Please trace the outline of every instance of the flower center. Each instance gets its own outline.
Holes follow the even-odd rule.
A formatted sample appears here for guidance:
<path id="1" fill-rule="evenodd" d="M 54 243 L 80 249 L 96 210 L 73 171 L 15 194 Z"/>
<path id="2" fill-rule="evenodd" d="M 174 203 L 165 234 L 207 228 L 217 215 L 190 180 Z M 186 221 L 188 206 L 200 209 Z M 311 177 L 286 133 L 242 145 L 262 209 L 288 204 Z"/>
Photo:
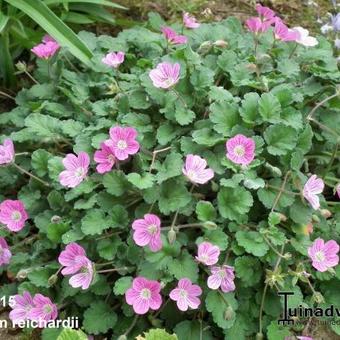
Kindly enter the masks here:
<path id="1" fill-rule="evenodd" d="M 191 170 L 187 171 L 187 176 L 190 180 L 194 180 L 196 176 L 194 175 L 196 175 L 195 171 Z"/>
<path id="2" fill-rule="evenodd" d="M 140 293 L 140 297 L 144 299 L 150 299 L 151 295 L 151 293 L 150 289 L 146 288 L 142 289 Z"/>
<path id="3" fill-rule="evenodd" d="M 200 260 L 203 262 L 207 262 L 209 258 L 208 255 L 205 254 L 200 256 Z"/>
<path id="4" fill-rule="evenodd" d="M 83 177 L 84 175 L 84 169 L 81 167 L 79 168 L 75 171 L 75 176 L 78 177 Z"/>
<path id="5" fill-rule="evenodd" d="M 166 80 L 164 81 L 167 86 L 171 86 L 173 83 L 173 79 L 171 78 L 166 78 L 168 79 L 164 79 Z"/>
<path id="6" fill-rule="evenodd" d="M 127 144 L 125 140 L 119 140 L 117 144 L 118 149 L 123 150 L 127 148 Z"/>
<path id="7" fill-rule="evenodd" d="M 20 221 L 22 216 L 20 212 L 18 211 L 13 211 L 11 216 L 12 220 L 16 222 Z"/>
<path id="8" fill-rule="evenodd" d="M 108 161 L 111 163 L 114 163 L 115 159 L 113 155 L 110 154 L 108 157 Z"/>
<path id="9" fill-rule="evenodd" d="M 218 273 L 219 277 L 223 279 L 224 278 L 226 277 L 226 271 L 224 270 L 220 270 Z"/>
<path id="10" fill-rule="evenodd" d="M 149 233 L 150 234 L 152 235 L 156 234 L 157 230 L 157 226 L 154 224 L 150 224 L 152 225 L 149 225 L 147 229 Z"/>
<path id="11" fill-rule="evenodd" d="M 318 251 L 315 255 L 315 258 L 320 262 L 326 261 L 325 260 L 325 256 L 323 252 L 322 251 Z"/>
<path id="12" fill-rule="evenodd" d="M 238 156 L 243 156 L 245 154 L 245 150 L 244 146 L 240 145 L 236 146 L 234 149 L 234 153 Z"/>
<path id="13" fill-rule="evenodd" d="M 188 294 L 188 292 L 186 290 L 182 289 L 181 288 L 179 294 L 181 298 L 187 298 Z"/>
<path id="14" fill-rule="evenodd" d="M 52 312 L 52 309 L 50 305 L 44 305 L 43 310 L 45 314 L 48 314 Z"/>

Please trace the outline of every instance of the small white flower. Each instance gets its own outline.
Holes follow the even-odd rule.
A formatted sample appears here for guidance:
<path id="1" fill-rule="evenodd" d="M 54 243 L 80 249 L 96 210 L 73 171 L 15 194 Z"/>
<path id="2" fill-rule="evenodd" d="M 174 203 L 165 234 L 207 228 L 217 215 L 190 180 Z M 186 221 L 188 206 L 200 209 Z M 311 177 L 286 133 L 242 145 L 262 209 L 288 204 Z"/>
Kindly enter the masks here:
<path id="1" fill-rule="evenodd" d="M 308 30 L 301 27 L 294 27 L 293 30 L 299 33 L 299 37 L 300 38 L 296 39 L 296 42 L 304 46 L 308 47 L 312 47 L 317 45 L 318 43 L 317 39 L 311 36 L 309 36 L 309 32 Z"/>
<path id="2" fill-rule="evenodd" d="M 322 34 L 326 34 L 331 31 L 333 30 L 333 26 L 327 23 L 328 24 L 324 24 L 321 28 L 321 30 L 320 28 Z"/>

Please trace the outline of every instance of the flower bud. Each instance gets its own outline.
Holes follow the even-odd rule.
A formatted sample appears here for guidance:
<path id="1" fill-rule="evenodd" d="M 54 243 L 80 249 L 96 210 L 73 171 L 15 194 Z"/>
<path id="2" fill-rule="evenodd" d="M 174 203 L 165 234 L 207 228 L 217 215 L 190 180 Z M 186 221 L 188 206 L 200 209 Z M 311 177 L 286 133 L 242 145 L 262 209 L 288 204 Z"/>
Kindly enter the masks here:
<path id="1" fill-rule="evenodd" d="M 320 222 L 320 220 L 318 216 L 314 214 L 312 216 L 312 221 L 318 223 Z"/>
<path id="2" fill-rule="evenodd" d="M 292 254 L 288 252 L 284 254 L 283 257 L 287 260 L 291 259 L 292 255 Z"/>
<path id="3" fill-rule="evenodd" d="M 256 336 L 256 340 L 263 340 L 264 338 L 263 333 L 257 333 Z"/>
<path id="4" fill-rule="evenodd" d="M 16 278 L 16 279 L 21 280 L 26 279 L 29 271 L 26 269 L 22 269 L 17 273 Z"/>
<path id="5" fill-rule="evenodd" d="M 257 67 L 256 64 L 252 63 L 248 63 L 245 67 L 250 71 L 252 72 L 256 72 L 257 71 Z"/>
<path id="6" fill-rule="evenodd" d="M 234 314 L 233 308 L 230 306 L 229 305 L 224 314 L 224 319 L 227 320 L 231 320 L 233 318 Z"/>
<path id="7" fill-rule="evenodd" d="M 213 181 L 212 180 L 211 185 L 212 191 L 217 192 L 218 192 L 219 188 L 219 185 Z"/>
<path id="8" fill-rule="evenodd" d="M 203 227 L 209 230 L 216 230 L 217 228 L 217 227 L 216 223 L 215 223 L 211 221 L 207 221 L 203 223 Z"/>
<path id="9" fill-rule="evenodd" d="M 228 44 L 226 41 L 222 40 L 218 40 L 214 42 L 213 45 L 218 47 L 225 48 L 229 45 Z"/>
<path id="10" fill-rule="evenodd" d="M 312 298 L 316 303 L 320 304 L 325 302 L 324 298 L 320 292 L 315 292 L 312 297 Z"/>
<path id="11" fill-rule="evenodd" d="M 205 41 L 199 46 L 198 51 L 200 53 L 207 53 L 211 48 L 213 46 L 211 41 Z"/>
<path id="12" fill-rule="evenodd" d="M 51 223 L 55 223 L 56 224 L 60 222 L 61 221 L 61 217 L 57 215 L 55 215 L 51 217 Z"/>
<path id="13" fill-rule="evenodd" d="M 15 65 L 17 69 L 21 72 L 25 72 L 27 69 L 26 63 L 24 62 L 20 61 Z"/>
<path id="14" fill-rule="evenodd" d="M 174 229 L 170 229 L 167 236 L 168 238 L 169 243 L 172 244 L 176 241 L 176 231 Z"/>
<path id="15" fill-rule="evenodd" d="M 320 211 L 322 216 L 327 219 L 331 217 L 332 215 L 332 213 L 327 209 L 321 209 Z"/>
<path id="16" fill-rule="evenodd" d="M 48 284 L 49 286 L 53 286 L 57 281 L 58 279 L 58 275 L 54 274 L 50 276 L 48 280 Z"/>
<path id="17" fill-rule="evenodd" d="M 286 222 L 287 220 L 287 216 L 281 213 L 277 213 L 277 214 L 279 217 L 281 222 Z"/>

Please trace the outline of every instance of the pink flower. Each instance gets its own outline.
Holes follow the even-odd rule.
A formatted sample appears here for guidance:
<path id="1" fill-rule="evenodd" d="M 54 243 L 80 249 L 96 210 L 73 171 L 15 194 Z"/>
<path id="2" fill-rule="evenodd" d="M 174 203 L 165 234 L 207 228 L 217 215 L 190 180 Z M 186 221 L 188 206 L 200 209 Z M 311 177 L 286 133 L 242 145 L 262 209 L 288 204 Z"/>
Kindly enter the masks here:
<path id="1" fill-rule="evenodd" d="M 193 183 L 199 184 L 203 184 L 208 182 L 208 181 L 214 177 L 214 172 L 211 168 L 206 168 L 207 164 L 206 160 L 200 157 L 200 156 L 190 154 L 186 156 L 185 166 L 182 169 L 183 174 Z"/>
<path id="2" fill-rule="evenodd" d="M 96 168 L 97 172 L 101 174 L 111 171 L 112 168 L 115 163 L 115 158 L 114 153 L 111 147 L 107 146 L 105 143 L 101 143 L 101 150 L 97 150 L 94 155 L 94 161 L 98 164 Z"/>
<path id="3" fill-rule="evenodd" d="M 276 17 L 275 19 L 274 34 L 275 39 L 283 41 L 296 41 L 300 36 L 299 32 L 289 29 L 282 21 L 280 18 Z"/>
<path id="4" fill-rule="evenodd" d="M 127 290 L 125 294 L 125 299 L 128 304 L 133 306 L 135 313 L 139 314 L 143 314 L 147 313 L 149 309 L 155 310 L 159 309 L 162 303 L 162 299 L 160 294 L 161 286 L 159 282 L 153 280 L 149 280 L 143 277 L 138 277 L 133 280 L 132 287 Z"/>
<path id="5" fill-rule="evenodd" d="M 25 225 L 25 221 L 29 218 L 23 203 L 19 200 L 4 200 L 0 205 L 0 223 L 5 224 L 8 229 L 14 232 L 20 231 Z"/>
<path id="6" fill-rule="evenodd" d="M 187 278 L 183 278 L 178 281 L 178 286 L 170 292 L 170 299 L 177 302 L 178 309 L 182 311 L 187 311 L 189 306 L 192 309 L 196 309 L 199 307 L 201 300 L 197 297 L 202 294 L 202 289 L 198 285 L 192 284 L 191 280 Z"/>
<path id="7" fill-rule="evenodd" d="M 297 336 L 297 339 L 302 340 L 313 340 L 313 338 L 308 336 Z"/>
<path id="8" fill-rule="evenodd" d="M 136 244 L 140 246 L 144 246 L 149 245 L 150 250 L 154 252 L 158 251 L 162 248 L 161 231 L 161 227 L 160 229 L 161 223 L 159 217 L 153 214 L 146 214 L 143 219 L 138 219 L 133 222 L 132 227 L 134 231 L 133 238 Z"/>
<path id="9" fill-rule="evenodd" d="M 120 52 L 115 53 L 113 52 L 109 53 L 102 58 L 102 62 L 108 66 L 115 68 L 118 68 L 120 64 L 124 63 L 125 53 L 120 51 Z"/>
<path id="10" fill-rule="evenodd" d="M 60 46 L 51 36 L 47 35 L 45 35 L 42 40 L 42 43 L 39 44 L 33 47 L 31 50 L 37 57 L 44 59 L 48 59 L 54 55 L 58 50 Z"/>
<path id="11" fill-rule="evenodd" d="M 275 12 L 269 8 L 261 5 L 262 4 L 256 4 L 256 10 L 259 16 L 264 20 L 270 20 L 274 18 L 275 16 Z"/>
<path id="12" fill-rule="evenodd" d="M 52 42 L 56 42 L 56 40 L 52 37 L 49 35 L 47 34 L 43 36 L 42 42 L 45 43 Z"/>
<path id="13" fill-rule="evenodd" d="M 150 71 L 149 76 L 151 79 L 155 87 L 160 88 L 167 89 L 173 86 L 179 81 L 180 69 L 180 64 L 177 63 L 173 64 L 167 62 L 163 62 L 163 63 L 158 64 L 156 68 Z"/>
<path id="14" fill-rule="evenodd" d="M 65 276 L 75 274 L 70 278 L 69 282 L 72 287 L 76 288 L 80 287 L 83 289 L 89 288 L 93 278 L 93 265 L 91 261 L 86 257 L 86 253 L 84 249 L 76 243 L 71 243 L 66 246 L 65 250 L 60 253 L 58 260 L 61 265 L 66 267 L 60 272 Z"/>
<path id="15" fill-rule="evenodd" d="M 83 290 L 88 289 L 92 281 L 93 277 L 93 265 L 91 261 L 86 257 L 82 257 L 79 261 L 79 265 L 81 266 L 79 270 L 79 272 L 72 276 L 71 277 L 69 281 L 70 285 L 74 288 L 78 288 L 79 287 L 83 289 Z"/>
<path id="16" fill-rule="evenodd" d="M 58 258 L 58 262 L 63 266 L 66 267 L 60 272 L 64 275 L 74 274 L 76 272 L 82 267 L 81 260 L 84 257 L 86 257 L 86 253 L 83 247 L 82 247 L 76 243 L 72 243 L 68 244 L 65 248 L 60 254 Z"/>
<path id="17" fill-rule="evenodd" d="M 90 163 L 89 155 L 85 152 L 79 152 L 78 156 L 71 154 L 67 154 L 63 160 L 63 164 L 66 170 L 62 171 L 59 175 L 60 184 L 66 187 L 73 188 L 79 185 L 85 178 L 88 172 L 88 168 Z"/>
<path id="18" fill-rule="evenodd" d="M 183 15 L 183 23 L 185 27 L 195 29 L 193 28 L 198 28 L 200 25 L 200 23 L 198 23 L 195 17 L 186 12 Z"/>
<path id="19" fill-rule="evenodd" d="M 161 30 L 163 34 L 169 43 L 174 44 L 183 44 L 187 42 L 187 37 L 183 35 L 178 35 L 172 28 L 168 27 L 163 27 Z"/>
<path id="20" fill-rule="evenodd" d="M 58 315 L 57 306 L 53 304 L 49 297 L 45 297 L 44 295 L 40 294 L 36 294 L 33 298 L 33 305 L 35 305 L 31 309 L 28 315 L 29 320 L 34 320 L 39 322 L 40 324 L 44 321 L 48 321 L 56 319 Z"/>
<path id="21" fill-rule="evenodd" d="M 9 264 L 10 260 L 12 255 L 8 245 L 6 241 L 3 237 L 0 237 L 0 266 L 3 265 Z"/>
<path id="22" fill-rule="evenodd" d="M 220 250 L 219 247 L 214 245 L 209 242 L 204 242 L 198 245 L 198 254 L 195 258 L 200 262 L 206 265 L 210 266 L 215 264 L 219 261 L 218 260 L 220 254 Z"/>
<path id="23" fill-rule="evenodd" d="M 0 165 L 9 164 L 13 162 L 14 162 L 15 156 L 14 144 L 13 143 L 11 139 L 5 139 L 2 145 L 0 145 Z"/>
<path id="24" fill-rule="evenodd" d="M 335 189 L 339 199 L 340 199 L 340 183 L 338 183 Z"/>
<path id="25" fill-rule="evenodd" d="M 339 251 L 339 246 L 336 241 L 332 240 L 328 241 L 325 243 L 323 239 L 319 238 L 314 241 L 311 247 L 308 248 L 308 253 L 309 257 L 312 261 L 312 266 L 321 272 L 325 272 L 330 268 L 335 267 L 339 262 L 339 258 L 337 254 Z"/>
<path id="26" fill-rule="evenodd" d="M 9 318 L 15 323 L 17 323 L 21 321 L 25 321 L 29 319 L 29 315 L 34 305 L 32 297 L 28 291 L 24 291 L 22 295 L 18 295 L 20 294 L 14 296 L 14 302 L 13 306 L 11 306 L 12 310 L 9 314 Z"/>
<path id="27" fill-rule="evenodd" d="M 267 21 L 263 22 L 260 18 L 256 17 L 252 17 L 246 20 L 246 25 L 250 31 L 254 33 L 255 34 L 257 34 L 265 32 L 268 30 L 272 22 L 271 21 Z"/>
<path id="28" fill-rule="evenodd" d="M 123 160 L 127 159 L 131 155 L 136 154 L 139 150 L 140 146 L 136 139 L 137 135 L 137 131 L 132 127 L 128 127 L 124 128 L 124 127 L 117 126 L 110 128 L 110 135 L 111 139 L 105 141 L 105 144 L 112 150 L 115 157 L 119 160 Z"/>
<path id="29" fill-rule="evenodd" d="M 303 191 L 303 195 L 305 199 L 309 202 L 314 210 L 318 210 L 320 207 L 319 197 L 317 195 L 322 193 L 322 192 L 324 188 L 324 184 L 323 180 L 319 178 L 314 173 L 307 181 L 304 186 Z"/>
<path id="30" fill-rule="evenodd" d="M 220 287 L 223 292 L 227 293 L 235 290 L 234 278 L 235 278 L 234 272 L 234 268 L 230 266 L 226 265 L 222 265 L 224 266 L 215 266 L 211 267 L 211 274 L 213 274 L 208 277 L 208 279 L 207 283 L 209 288 L 216 290 Z"/>
<path id="31" fill-rule="evenodd" d="M 253 160 L 255 155 L 255 143 L 252 138 L 248 138 L 241 134 L 239 134 L 228 140 L 226 144 L 227 154 L 227 158 L 231 160 L 232 162 L 237 164 L 246 165 L 250 164 Z"/>

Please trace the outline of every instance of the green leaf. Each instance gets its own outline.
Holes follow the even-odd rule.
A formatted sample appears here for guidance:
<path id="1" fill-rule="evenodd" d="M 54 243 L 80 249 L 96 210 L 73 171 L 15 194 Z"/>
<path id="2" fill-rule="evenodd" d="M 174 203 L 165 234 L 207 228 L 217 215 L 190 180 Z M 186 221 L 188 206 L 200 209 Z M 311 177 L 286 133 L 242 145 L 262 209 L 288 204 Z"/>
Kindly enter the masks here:
<path id="1" fill-rule="evenodd" d="M 36 113 L 29 115 L 25 120 L 25 126 L 27 127 L 27 131 L 34 136 L 38 137 L 51 139 L 54 138 L 58 138 L 60 131 L 60 121 L 53 117 Z"/>
<path id="2" fill-rule="evenodd" d="M 116 254 L 121 241 L 121 239 L 119 238 L 116 238 L 112 239 L 105 239 L 98 241 L 97 246 L 97 250 L 99 255 L 104 259 L 108 260 L 112 260 L 115 256 Z"/>
<path id="3" fill-rule="evenodd" d="M 220 291 L 214 291 L 210 290 L 206 298 L 205 302 L 207 310 L 211 313 L 214 321 L 220 328 L 225 329 L 232 327 L 234 323 L 236 318 L 236 314 L 235 312 L 238 307 L 238 304 L 235 298 L 233 293 L 223 293 Z M 226 321 L 225 314 L 226 311 L 229 306 L 232 308 L 233 312 L 232 317 L 227 320 Z"/>
<path id="4" fill-rule="evenodd" d="M 100 5 L 107 6 L 113 8 L 121 9 L 126 10 L 127 8 L 116 3 L 106 0 L 44 0 L 45 4 L 50 5 L 64 3 L 64 4 L 73 3 L 86 3 Z"/>
<path id="5" fill-rule="evenodd" d="M 191 83 L 194 87 L 196 91 L 207 87 L 212 85 L 214 80 L 214 71 L 213 71 L 209 68 L 202 66 L 200 66 L 195 70 L 191 73 L 190 80 Z"/>
<path id="6" fill-rule="evenodd" d="M 153 185 L 154 177 L 152 174 L 148 173 L 144 173 L 142 177 L 139 173 L 129 173 L 126 177 L 129 182 L 139 189 L 143 190 L 144 189 L 151 188 Z"/>
<path id="7" fill-rule="evenodd" d="M 272 208 L 278 194 L 280 188 L 282 184 L 282 180 L 281 180 L 277 178 L 269 181 L 269 183 L 268 183 L 271 187 L 264 188 L 258 189 L 257 194 L 259 199 L 263 204 L 266 208 L 270 209 Z M 280 198 L 277 204 L 276 209 L 281 209 L 290 206 L 294 201 L 294 196 L 284 192 L 282 192 L 280 196 Z M 291 186 L 287 184 L 286 183 L 285 190 L 289 191 L 291 190 Z"/>
<path id="8" fill-rule="evenodd" d="M 218 86 L 211 86 L 210 88 L 209 97 L 211 101 L 224 102 L 233 101 L 233 95 L 228 91 L 223 88 L 224 87 Z"/>
<path id="9" fill-rule="evenodd" d="M 115 196 L 122 196 L 128 189 L 128 182 L 126 178 L 125 179 L 125 174 L 121 171 L 111 171 L 113 172 L 106 173 L 103 177 L 103 184 L 109 194 L 111 194 Z"/>
<path id="10" fill-rule="evenodd" d="M 245 287 L 253 286 L 257 284 L 260 280 L 262 275 L 262 271 L 261 264 L 259 260 L 253 257 L 249 256 L 242 256 L 236 258 L 234 266 L 235 266 L 235 273 L 237 277 L 241 279 L 242 283 Z"/>
<path id="11" fill-rule="evenodd" d="M 45 268 L 36 270 L 33 271 L 28 273 L 28 279 L 37 287 L 41 287 L 48 288 L 49 286 L 48 280 L 50 276 L 54 273 L 54 270 L 50 268 Z"/>
<path id="12" fill-rule="evenodd" d="M 301 202 L 301 198 L 296 198 L 294 204 L 291 205 L 289 209 L 289 215 L 292 220 L 297 223 L 305 225 L 311 221 L 313 210 L 310 205 L 306 202 L 305 204 Z"/>
<path id="13" fill-rule="evenodd" d="M 177 336 L 179 340 L 196 340 L 202 338 L 200 339 L 208 340 L 212 340 L 214 339 L 209 329 L 209 327 L 204 327 L 204 325 L 201 325 L 199 321 L 195 320 L 186 320 L 177 324 L 175 328 L 174 327 L 174 331 Z"/>
<path id="14" fill-rule="evenodd" d="M 231 135 L 232 128 L 239 123 L 239 117 L 237 105 L 230 103 L 221 103 L 217 102 L 210 105 L 210 112 L 209 116 L 210 120 L 214 123 L 214 130 L 222 135 L 227 137 Z"/>
<path id="15" fill-rule="evenodd" d="M 258 103 L 259 107 L 259 112 L 262 117 L 265 121 L 274 123 L 277 122 L 280 117 L 280 114 L 281 106 L 279 101 L 273 94 L 269 93 L 266 93 L 262 94 L 260 99 Z"/>
<path id="16" fill-rule="evenodd" d="M 197 263 L 193 258 L 188 252 L 184 251 L 180 257 L 175 259 L 168 264 L 168 269 L 170 274 L 174 275 L 175 278 L 179 280 L 180 279 L 185 277 L 190 279 L 193 282 L 197 282 L 198 278 L 198 267 Z"/>
<path id="17" fill-rule="evenodd" d="M 192 123 L 196 116 L 195 113 L 182 105 L 177 104 L 176 107 L 175 114 L 175 118 L 178 123 L 179 124 L 183 126 L 187 125 L 191 123 Z"/>
<path id="18" fill-rule="evenodd" d="M 38 176 L 43 176 L 47 174 L 48 170 L 48 161 L 51 157 L 52 156 L 50 153 L 43 149 L 37 149 L 39 150 L 35 150 L 32 154 L 31 163 L 32 167 L 35 171 Z"/>
<path id="19" fill-rule="evenodd" d="M 40 0 L 27 0 L 23 1 L 19 0 L 5 0 L 11 5 L 20 9 L 24 13 L 30 17 L 50 35 L 62 46 L 68 48 L 73 55 L 89 67 L 91 64 L 92 53 L 83 41 L 66 25 Z"/>
<path id="20" fill-rule="evenodd" d="M 197 218 L 201 221 L 214 221 L 216 217 L 216 212 L 214 207 L 212 203 L 208 201 L 199 201 L 196 206 L 196 210 Z"/>
<path id="21" fill-rule="evenodd" d="M 147 332 L 143 332 L 145 337 L 140 336 L 136 337 L 141 340 L 178 340 L 177 336 L 174 334 L 172 335 L 166 332 L 165 329 L 152 329 Z"/>
<path id="22" fill-rule="evenodd" d="M 207 241 L 213 244 L 218 246 L 221 250 L 226 250 L 228 246 L 228 235 L 223 232 L 222 230 L 218 229 L 214 230 L 206 230 L 204 234 L 204 236 L 200 237 L 196 240 L 197 245 L 198 244 L 204 241 Z"/>
<path id="23" fill-rule="evenodd" d="M 94 301 L 88 309 L 84 313 L 83 328 L 84 326 L 85 331 L 91 334 L 97 335 L 101 333 L 106 333 L 110 329 L 114 327 L 117 321 L 117 316 L 115 312 L 111 308 L 109 305 L 102 301 Z"/>
<path id="24" fill-rule="evenodd" d="M 286 155 L 289 151 L 293 151 L 296 145 L 297 135 L 296 130 L 293 128 L 285 126 L 282 124 L 277 124 L 267 128 L 264 133 L 264 138 L 268 146 L 267 148 L 269 153 L 273 155 Z"/>
<path id="25" fill-rule="evenodd" d="M 289 328 L 281 325 L 278 325 L 277 321 L 272 321 L 270 325 L 267 328 L 267 334 L 268 340 L 273 340 L 284 339 L 289 336 L 291 335 Z"/>
<path id="26" fill-rule="evenodd" d="M 158 169 L 157 178 L 157 180 L 159 184 L 170 178 L 178 176 L 182 174 L 182 171 L 183 163 L 181 154 L 173 152 L 169 154 L 168 154 L 165 159 L 161 165 Z"/>
<path id="27" fill-rule="evenodd" d="M 258 104 L 260 97 L 257 93 L 250 92 L 245 94 L 244 98 L 241 103 L 242 103 L 242 105 L 240 109 L 240 113 L 242 118 L 245 123 L 251 124 L 253 125 L 260 122 L 261 121 L 261 117 L 259 115 L 258 108 Z"/>
<path id="28" fill-rule="evenodd" d="M 80 330 L 73 329 L 69 328 L 64 328 L 61 332 L 57 338 L 57 340 L 87 340 L 88 338 L 86 334 Z"/>
<path id="29" fill-rule="evenodd" d="M 160 211 L 166 215 L 177 210 L 186 206 L 191 200 L 191 196 L 186 187 L 181 182 L 171 179 L 161 184 L 159 202 L 158 201 Z"/>
<path id="30" fill-rule="evenodd" d="M 125 276 L 120 278 L 115 282 L 114 286 L 113 291 L 115 295 L 124 295 L 128 288 L 129 289 L 131 287 L 132 283 L 132 277 L 128 276 Z"/>
<path id="31" fill-rule="evenodd" d="M 245 231 L 241 230 L 236 233 L 236 237 L 238 244 L 244 248 L 247 252 L 252 254 L 255 256 L 260 257 L 265 255 L 269 249 L 269 246 L 265 242 L 262 236 L 259 232 L 251 231 Z"/>
<path id="32" fill-rule="evenodd" d="M 253 199 L 251 193 L 242 187 L 230 188 L 223 187 L 220 190 L 217 197 L 218 207 L 221 216 L 230 220 L 240 221 L 244 219 L 245 216 L 248 212 L 253 204 Z"/>
<path id="33" fill-rule="evenodd" d="M 105 230 L 111 227 L 112 226 L 112 222 L 110 218 L 106 216 L 105 215 L 103 211 L 99 209 L 94 209 L 89 211 L 88 211 L 86 215 L 82 218 L 81 223 L 81 228 L 82 232 L 86 235 L 93 235 L 100 234 Z"/>
<path id="34" fill-rule="evenodd" d="M 66 223 L 52 223 L 48 225 L 47 230 L 47 236 L 52 242 L 56 243 L 60 243 L 62 238 L 62 235 L 67 232 L 70 228 L 68 224 Z"/>

